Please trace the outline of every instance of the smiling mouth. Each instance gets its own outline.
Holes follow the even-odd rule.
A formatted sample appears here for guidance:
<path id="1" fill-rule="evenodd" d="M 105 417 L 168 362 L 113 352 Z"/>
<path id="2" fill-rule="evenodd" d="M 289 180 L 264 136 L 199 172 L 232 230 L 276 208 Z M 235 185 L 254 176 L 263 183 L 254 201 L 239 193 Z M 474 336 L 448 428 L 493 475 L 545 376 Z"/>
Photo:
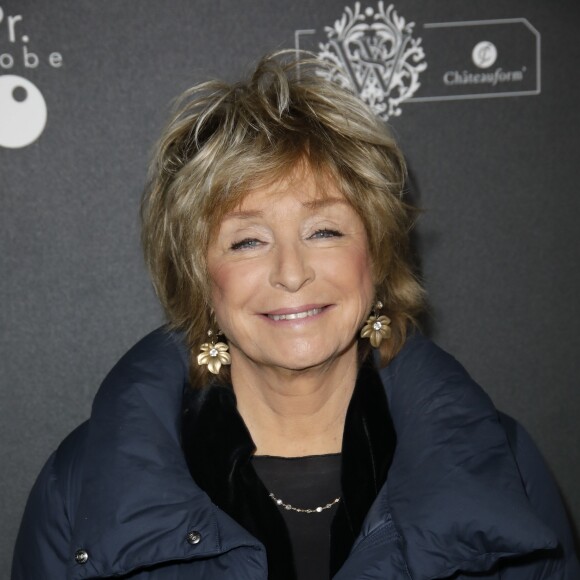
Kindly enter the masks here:
<path id="1" fill-rule="evenodd" d="M 300 312 L 284 314 L 268 314 L 267 317 L 275 321 L 284 320 L 291 320 L 302 319 L 318 315 L 323 311 L 323 307 L 319 308 L 315 308 Z"/>

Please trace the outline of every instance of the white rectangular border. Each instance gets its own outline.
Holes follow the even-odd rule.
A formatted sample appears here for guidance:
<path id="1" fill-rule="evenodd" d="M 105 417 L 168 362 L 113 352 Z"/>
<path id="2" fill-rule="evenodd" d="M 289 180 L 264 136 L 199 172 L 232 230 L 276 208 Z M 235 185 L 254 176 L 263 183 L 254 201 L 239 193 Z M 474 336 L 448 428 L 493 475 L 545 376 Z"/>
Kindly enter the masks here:
<path id="1" fill-rule="evenodd" d="M 495 98 L 499 98 L 537 95 L 541 94 L 541 33 L 525 18 L 512 18 L 508 19 L 482 20 L 433 23 L 425 23 L 422 28 L 444 28 L 474 26 L 480 26 L 502 24 L 511 24 L 518 23 L 522 24 L 532 32 L 536 39 L 536 69 L 537 73 L 536 86 L 536 90 L 524 91 L 509 91 L 498 93 L 478 93 L 466 95 L 448 95 L 429 97 L 418 97 L 406 99 L 401 103 L 416 103 L 425 102 Z"/>

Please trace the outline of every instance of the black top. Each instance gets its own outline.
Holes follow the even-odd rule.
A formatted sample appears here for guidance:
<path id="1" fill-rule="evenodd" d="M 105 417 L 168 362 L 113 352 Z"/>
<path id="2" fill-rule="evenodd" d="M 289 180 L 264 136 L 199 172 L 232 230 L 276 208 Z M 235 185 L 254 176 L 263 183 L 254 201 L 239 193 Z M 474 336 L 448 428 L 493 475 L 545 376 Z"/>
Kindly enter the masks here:
<path id="1" fill-rule="evenodd" d="M 181 439 L 186 461 L 196 485 L 205 491 L 214 503 L 236 521 L 266 549 L 269 580 L 297 580 L 293 544 L 297 541 L 291 538 L 289 526 L 285 520 L 286 510 L 280 510 L 268 495 L 269 491 L 277 492 L 280 498 L 299 507 L 316 507 L 322 503 L 327 503 L 336 497 L 335 484 L 322 492 L 310 506 L 286 492 L 287 497 L 272 485 L 267 475 L 261 474 L 264 480 L 257 473 L 259 460 L 254 464 L 255 446 L 250 433 L 237 409 L 236 397 L 231 385 L 215 383 L 210 387 L 195 389 L 186 388 L 183 401 Z M 340 460 L 340 502 L 323 516 L 331 516 L 330 533 L 330 575 L 335 575 L 345 562 L 363 525 L 364 519 L 386 478 L 396 444 L 396 437 L 390 417 L 386 395 L 380 377 L 369 359 L 360 368 L 355 387 L 346 415 Z M 313 521 L 321 514 L 295 514 Z M 300 480 L 305 478 L 305 470 L 300 469 Z M 316 486 L 317 477 L 308 484 Z M 324 575 L 317 575 L 318 580 L 324 580 Z M 327 541 L 323 535 L 321 542 Z"/>
<path id="2" fill-rule="evenodd" d="M 268 491 L 287 504 L 301 509 L 323 507 L 341 495 L 340 475 L 341 471 L 341 454 L 331 454 L 290 458 L 267 456 L 253 456 L 253 466 Z M 318 513 L 301 513 L 278 506 L 289 532 L 297 580 L 321 580 L 330 578 L 330 537 L 332 521 L 338 508 L 337 504 Z"/>

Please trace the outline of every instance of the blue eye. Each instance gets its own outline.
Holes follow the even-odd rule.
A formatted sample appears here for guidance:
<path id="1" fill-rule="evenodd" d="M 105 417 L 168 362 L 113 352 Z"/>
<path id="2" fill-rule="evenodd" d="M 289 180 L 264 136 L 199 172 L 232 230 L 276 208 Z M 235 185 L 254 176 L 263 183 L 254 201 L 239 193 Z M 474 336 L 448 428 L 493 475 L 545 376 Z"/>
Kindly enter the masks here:
<path id="1" fill-rule="evenodd" d="M 237 242 L 233 243 L 230 247 L 231 250 L 237 250 L 249 248 L 253 248 L 258 246 L 262 243 L 258 239 L 252 238 L 247 238 Z"/>
<path id="2" fill-rule="evenodd" d="M 320 229 L 313 233 L 310 237 L 314 239 L 322 239 L 336 237 L 342 237 L 343 235 L 342 233 L 336 230 L 326 229 Z"/>

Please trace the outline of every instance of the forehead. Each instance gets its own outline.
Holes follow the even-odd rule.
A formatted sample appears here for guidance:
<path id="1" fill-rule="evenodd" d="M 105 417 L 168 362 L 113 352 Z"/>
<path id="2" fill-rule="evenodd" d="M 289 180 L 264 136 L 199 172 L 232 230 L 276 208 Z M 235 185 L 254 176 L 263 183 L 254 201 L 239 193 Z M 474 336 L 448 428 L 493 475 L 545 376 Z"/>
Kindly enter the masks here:
<path id="1" fill-rule="evenodd" d="M 226 215 L 233 213 L 251 210 L 258 210 L 269 207 L 284 198 L 290 198 L 295 200 L 297 205 L 310 209 L 316 209 L 338 203 L 346 203 L 346 199 L 337 186 L 334 180 L 327 174 L 317 174 L 309 166 L 294 169 L 283 176 L 255 186 L 248 190 Z"/>

